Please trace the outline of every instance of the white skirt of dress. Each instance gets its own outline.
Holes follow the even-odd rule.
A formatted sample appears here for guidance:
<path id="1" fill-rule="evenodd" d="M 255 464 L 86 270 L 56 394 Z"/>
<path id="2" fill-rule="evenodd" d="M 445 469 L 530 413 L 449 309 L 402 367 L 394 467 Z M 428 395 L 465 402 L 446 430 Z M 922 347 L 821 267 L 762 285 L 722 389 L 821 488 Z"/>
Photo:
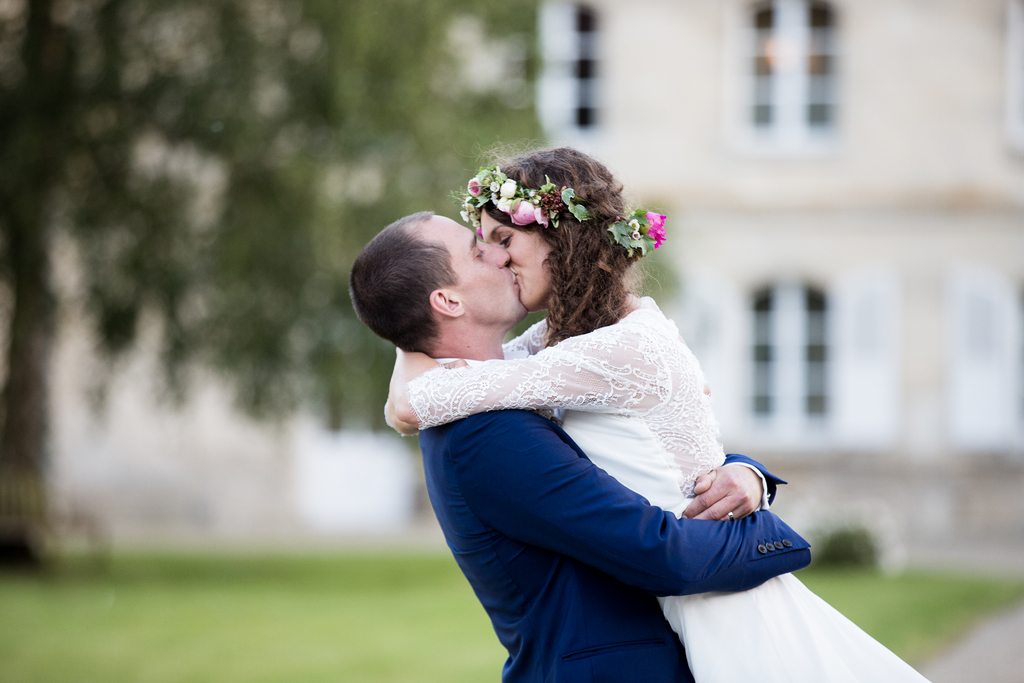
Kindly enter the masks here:
<path id="1" fill-rule="evenodd" d="M 832 683 L 927 682 L 924 677 L 807 588 L 793 575 L 787 574 L 772 579 L 752 590 L 732 593 L 715 593 L 659 598 L 665 616 L 685 645 L 689 666 L 697 683 L 736 683 L 744 680 L 762 683 Z"/>

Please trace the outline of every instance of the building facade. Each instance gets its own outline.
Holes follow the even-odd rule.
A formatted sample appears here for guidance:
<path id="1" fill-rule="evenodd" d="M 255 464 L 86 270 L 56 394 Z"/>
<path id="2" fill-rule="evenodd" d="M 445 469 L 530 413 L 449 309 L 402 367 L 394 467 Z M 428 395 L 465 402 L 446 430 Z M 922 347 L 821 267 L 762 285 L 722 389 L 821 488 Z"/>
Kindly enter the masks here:
<path id="1" fill-rule="evenodd" d="M 1018 0 L 680 0 L 594 1 L 585 4 L 545 3 L 540 14 L 540 44 L 544 64 L 537 92 L 539 113 L 552 139 L 588 150 L 607 163 L 637 200 L 670 213 L 668 257 L 684 279 L 679 302 L 667 306 L 709 377 L 726 449 L 757 455 L 792 476 L 790 513 L 814 523 L 844 515 L 866 520 L 916 553 L 951 535 L 991 544 L 1024 539 L 1024 252 L 1024 4 Z"/>

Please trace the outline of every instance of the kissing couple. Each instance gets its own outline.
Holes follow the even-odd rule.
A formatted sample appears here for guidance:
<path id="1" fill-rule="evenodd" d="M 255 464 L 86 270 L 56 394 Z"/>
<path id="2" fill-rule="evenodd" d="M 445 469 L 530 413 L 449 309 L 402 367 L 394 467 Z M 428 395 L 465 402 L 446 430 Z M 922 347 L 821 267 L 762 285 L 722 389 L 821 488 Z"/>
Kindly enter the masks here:
<path id="1" fill-rule="evenodd" d="M 572 148 L 534 151 L 481 170 L 464 191 L 462 215 L 472 230 L 426 211 L 386 226 L 359 254 L 350 275 L 350 293 L 359 319 L 399 349 L 386 410 L 389 424 L 405 434 L 419 433 L 430 500 L 450 548 L 508 652 L 503 682 L 606 681 L 730 683 L 739 682 L 920 682 L 926 679 L 810 591 L 790 573 L 810 563 L 809 544 L 767 509 L 781 481 L 749 457 L 724 454 L 700 364 L 652 299 L 638 297 L 637 262 L 665 241 L 664 215 L 625 207 L 621 185 L 602 163 Z M 547 317 L 507 344 L 501 340 L 528 312 L 545 310 Z"/>

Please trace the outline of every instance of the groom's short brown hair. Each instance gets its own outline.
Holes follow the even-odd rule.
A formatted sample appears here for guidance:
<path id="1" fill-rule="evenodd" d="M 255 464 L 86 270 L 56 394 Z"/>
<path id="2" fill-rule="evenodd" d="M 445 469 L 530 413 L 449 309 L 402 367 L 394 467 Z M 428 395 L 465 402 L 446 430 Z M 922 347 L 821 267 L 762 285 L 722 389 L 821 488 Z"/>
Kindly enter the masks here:
<path id="1" fill-rule="evenodd" d="M 438 326 L 429 304 L 429 296 L 434 290 L 456 284 L 457 278 L 451 264 L 450 254 L 444 245 L 424 241 L 415 234 L 415 228 L 433 217 L 433 212 L 425 211 L 401 218 L 386 227 L 365 246 L 354 262 L 349 280 L 349 291 L 357 317 L 375 333 L 403 350 L 429 353 L 431 345 L 438 332 Z"/>

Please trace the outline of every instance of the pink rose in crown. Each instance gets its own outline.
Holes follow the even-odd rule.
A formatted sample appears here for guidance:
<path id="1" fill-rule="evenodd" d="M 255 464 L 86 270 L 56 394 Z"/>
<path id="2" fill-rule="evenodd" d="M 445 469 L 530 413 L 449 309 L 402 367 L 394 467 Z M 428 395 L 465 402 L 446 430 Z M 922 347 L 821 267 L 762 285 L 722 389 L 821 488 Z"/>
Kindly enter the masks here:
<path id="1" fill-rule="evenodd" d="M 480 181 L 476 178 L 471 178 L 468 184 L 468 190 L 471 195 L 476 196 L 480 195 L 481 191 L 481 185 Z"/>
<path id="2" fill-rule="evenodd" d="M 520 201 L 518 205 L 514 211 L 510 213 L 512 222 L 516 225 L 524 226 L 536 222 L 535 206 L 528 201 Z"/>
<path id="3" fill-rule="evenodd" d="M 477 228 L 476 233 L 481 240 L 485 239 L 484 238 L 482 231 L 482 228 Z"/>
<path id="4" fill-rule="evenodd" d="M 649 228 L 647 232 L 647 236 L 652 237 L 655 241 L 654 247 L 658 249 L 667 238 L 666 232 L 664 226 L 666 216 L 652 212 L 647 212 L 645 216 L 649 224 Z"/>
<path id="5" fill-rule="evenodd" d="M 534 221 L 539 224 L 546 228 L 549 224 L 549 220 L 547 215 L 543 208 L 538 206 L 534 208 Z"/>

